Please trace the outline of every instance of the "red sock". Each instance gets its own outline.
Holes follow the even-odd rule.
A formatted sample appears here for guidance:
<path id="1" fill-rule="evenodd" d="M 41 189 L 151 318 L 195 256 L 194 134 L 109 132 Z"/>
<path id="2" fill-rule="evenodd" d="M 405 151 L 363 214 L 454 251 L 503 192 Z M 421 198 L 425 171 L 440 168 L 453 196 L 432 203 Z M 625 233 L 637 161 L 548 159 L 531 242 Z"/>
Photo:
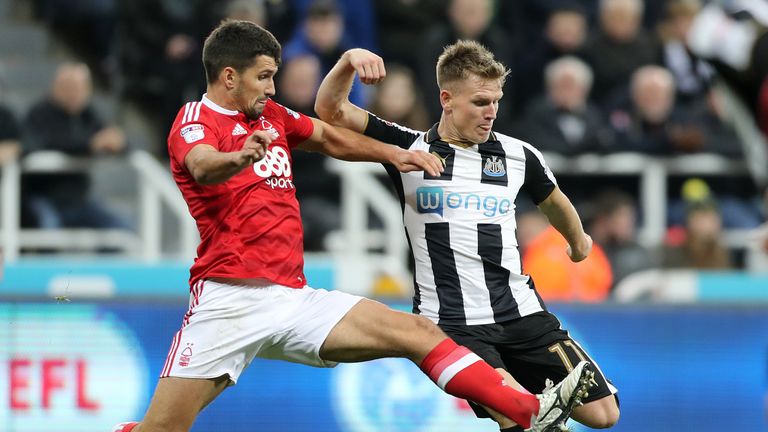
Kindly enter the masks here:
<path id="1" fill-rule="evenodd" d="M 130 432 L 140 423 L 136 422 L 125 422 L 127 423 L 122 423 L 118 425 L 114 428 L 113 432 Z"/>
<path id="2" fill-rule="evenodd" d="M 503 383 L 503 378 L 497 371 L 475 354 L 465 347 L 457 345 L 452 339 L 448 338 L 436 346 L 424 359 L 420 367 L 434 382 L 446 392 L 457 397 L 470 400 L 496 410 L 525 428 L 530 428 L 531 417 L 538 414 L 539 406 L 538 399 L 533 395 L 522 393 Z"/>

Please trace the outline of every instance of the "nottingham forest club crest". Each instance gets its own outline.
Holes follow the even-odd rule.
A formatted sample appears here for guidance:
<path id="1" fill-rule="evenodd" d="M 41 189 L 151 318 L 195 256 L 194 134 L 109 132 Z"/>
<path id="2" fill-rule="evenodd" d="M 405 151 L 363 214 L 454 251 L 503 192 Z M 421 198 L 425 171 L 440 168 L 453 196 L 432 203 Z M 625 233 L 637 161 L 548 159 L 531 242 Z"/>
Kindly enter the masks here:
<path id="1" fill-rule="evenodd" d="M 491 156 L 486 159 L 483 169 L 483 173 L 489 176 L 494 177 L 501 177 L 507 174 L 506 173 L 503 161 L 499 156 Z"/>

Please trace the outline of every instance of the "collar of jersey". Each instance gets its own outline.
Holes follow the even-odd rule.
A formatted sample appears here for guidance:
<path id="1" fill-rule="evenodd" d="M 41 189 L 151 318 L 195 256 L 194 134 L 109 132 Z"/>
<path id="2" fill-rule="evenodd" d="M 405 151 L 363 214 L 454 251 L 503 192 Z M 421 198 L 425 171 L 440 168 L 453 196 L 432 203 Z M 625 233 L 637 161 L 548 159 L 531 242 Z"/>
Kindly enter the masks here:
<path id="1" fill-rule="evenodd" d="M 232 116 L 239 114 L 239 111 L 230 110 L 222 107 L 212 101 L 208 97 L 206 92 L 202 97 L 202 103 L 212 110 L 221 114 Z"/>
<path id="2" fill-rule="evenodd" d="M 425 139 L 426 143 L 433 143 L 438 141 L 447 144 L 447 142 L 443 141 L 439 135 L 438 131 L 438 127 L 439 123 L 435 123 L 430 129 L 427 133 Z M 485 143 L 498 142 L 496 138 L 495 134 L 492 130 L 488 139 Z"/>

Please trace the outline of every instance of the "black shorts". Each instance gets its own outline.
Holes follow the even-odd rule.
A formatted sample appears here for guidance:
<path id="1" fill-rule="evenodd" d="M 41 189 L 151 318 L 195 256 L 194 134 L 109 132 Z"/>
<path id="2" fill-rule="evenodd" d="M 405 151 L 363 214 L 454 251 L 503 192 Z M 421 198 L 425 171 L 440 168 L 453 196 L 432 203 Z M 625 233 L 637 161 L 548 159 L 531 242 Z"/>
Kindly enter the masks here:
<path id="1" fill-rule="evenodd" d="M 545 386 L 545 380 L 549 379 L 556 383 L 562 380 L 579 361 L 586 360 L 593 364 L 597 386 L 589 389 L 589 396 L 583 399 L 585 403 L 600 399 L 615 393 L 616 389 L 604 376 L 595 362 L 569 335 L 567 331 L 561 329 L 559 320 L 549 312 L 541 312 L 504 323 L 483 325 L 459 325 L 439 324 L 440 328 L 460 345 L 467 347 L 493 367 L 506 369 L 525 389 L 535 394 L 541 393 Z M 491 417 L 485 409 L 469 402 L 478 417 Z"/>

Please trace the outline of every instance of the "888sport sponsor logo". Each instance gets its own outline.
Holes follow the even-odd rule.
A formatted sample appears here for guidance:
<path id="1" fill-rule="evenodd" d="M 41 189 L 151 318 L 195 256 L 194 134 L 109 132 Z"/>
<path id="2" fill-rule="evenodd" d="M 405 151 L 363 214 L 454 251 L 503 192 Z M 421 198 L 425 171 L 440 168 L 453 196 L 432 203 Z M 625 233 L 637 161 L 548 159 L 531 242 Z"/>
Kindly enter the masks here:
<path id="1" fill-rule="evenodd" d="M 291 179 L 292 171 L 291 163 L 288 151 L 284 148 L 279 146 L 275 146 L 268 149 L 264 157 L 253 165 L 254 172 L 260 177 L 266 179 L 265 183 L 273 189 L 293 189 L 294 185 Z"/>

